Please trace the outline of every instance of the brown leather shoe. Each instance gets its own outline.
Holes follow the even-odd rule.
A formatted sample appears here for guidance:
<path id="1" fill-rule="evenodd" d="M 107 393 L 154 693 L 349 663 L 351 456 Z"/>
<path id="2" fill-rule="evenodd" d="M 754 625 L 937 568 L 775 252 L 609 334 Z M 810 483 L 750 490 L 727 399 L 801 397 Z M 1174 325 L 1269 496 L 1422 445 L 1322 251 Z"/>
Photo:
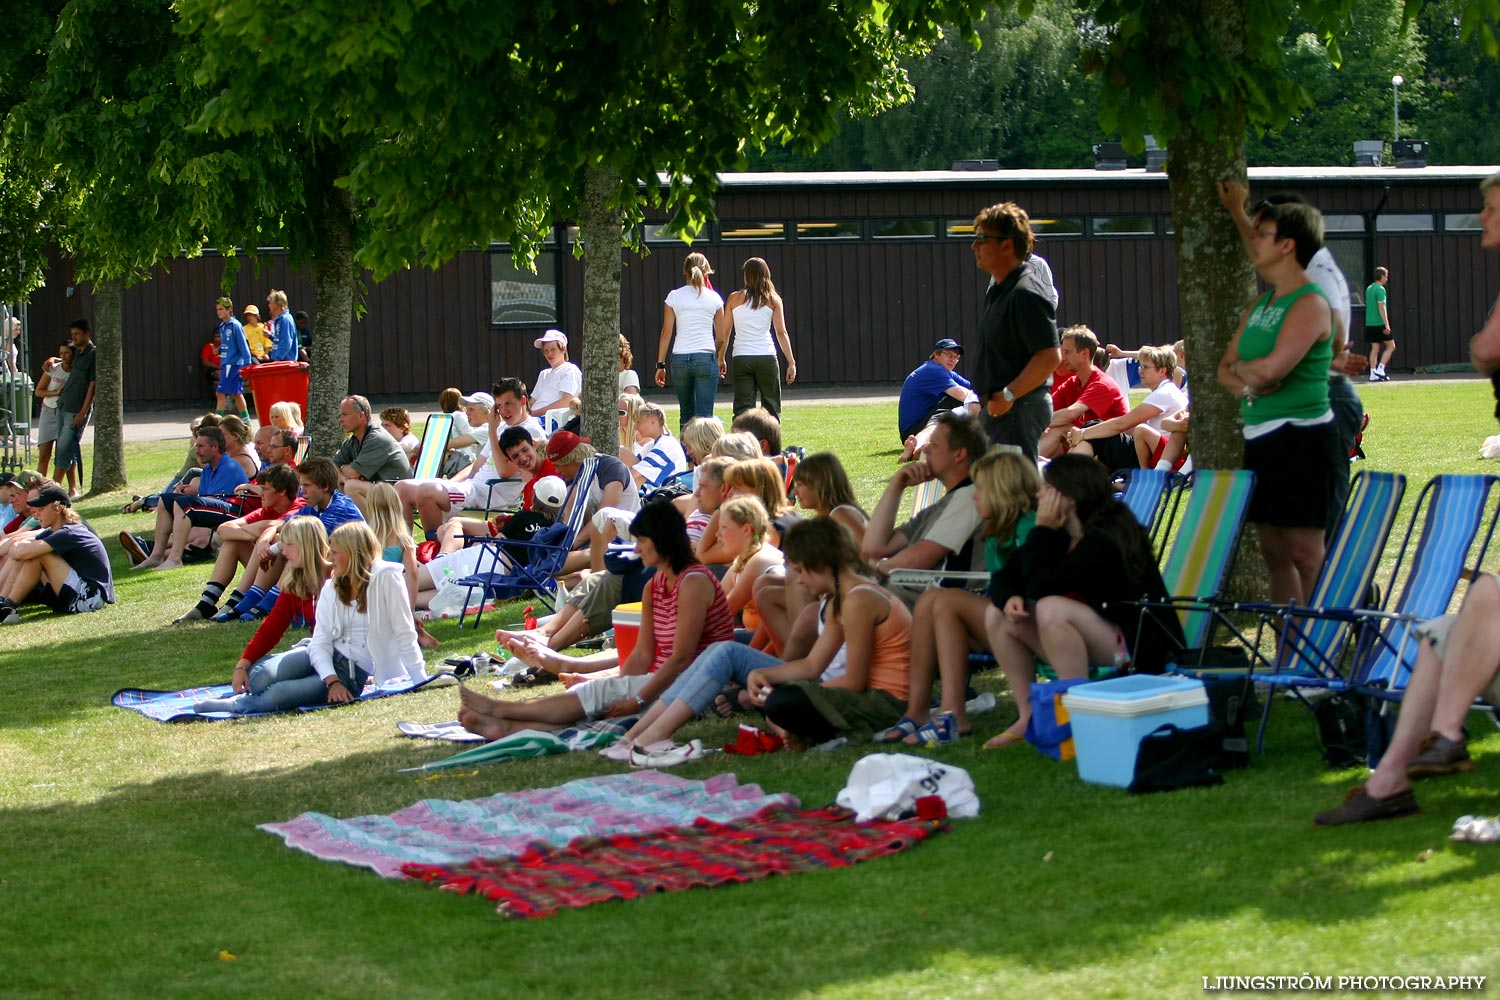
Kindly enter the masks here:
<path id="1" fill-rule="evenodd" d="M 1361 785 L 1350 790 L 1340 807 L 1318 814 L 1314 819 L 1315 826 L 1335 826 L 1403 816 L 1419 813 L 1420 809 L 1413 793 L 1410 789 L 1385 798 L 1375 798 L 1366 793 L 1365 786 Z"/>
<path id="2" fill-rule="evenodd" d="M 1418 753 L 1407 765 L 1407 778 L 1417 779 L 1470 771 L 1473 767 L 1465 738 L 1454 741 L 1434 732 L 1425 739 Z"/>

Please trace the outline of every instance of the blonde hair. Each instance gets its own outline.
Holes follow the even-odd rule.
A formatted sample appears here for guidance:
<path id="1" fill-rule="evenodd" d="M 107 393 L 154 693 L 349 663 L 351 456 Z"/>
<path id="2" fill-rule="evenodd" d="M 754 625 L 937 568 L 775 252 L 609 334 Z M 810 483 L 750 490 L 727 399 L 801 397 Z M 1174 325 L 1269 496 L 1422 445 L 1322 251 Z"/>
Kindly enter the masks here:
<path id="1" fill-rule="evenodd" d="M 1007 541 L 1013 538 L 1020 518 L 1026 511 L 1035 509 L 1042 480 L 1035 463 L 1014 452 L 990 452 L 978 459 L 970 468 L 970 477 L 973 481 L 978 495 L 985 536 Z"/>
<path id="2" fill-rule="evenodd" d="M 739 431 L 722 434 L 714 443 L 710 451 L 712 456 L 724 456 L 739 460 L 748 460 L 762 457 L 759 441 L 751 432 Z"/>
<path id="3" fill-rule="evenodd" d="M 664 433 L 666 432 L 666 415 L 664 409 L 655 402 L 643 401 L 635 407 L 634 421 L 638 421 L 649 417 L 657 420 L 661 426 Z"/>
<path id="4" fill-rule="evenodd" d="M 304 424 L 300 404 L 290 401 L 282 401 L 273 403 L 269 411 L 269 417 L 272 424 L 277 425 L 278 419 L 284 421 L 300 435 L 304 428 Z"/>
<path id="5" fill-rule="evenodd" d="M 570 452 L 558 458 L 553 459 L 554 464 L 558 466 L 569 466 L 581 463 L 594 456 L 598 453 L 592 444 L 581 442 Z"/>
<path id="6" fill-rule="evenodd" d="M 369 491 L 366 502 L 365 519 L 381 548 L 398 543 L 403 549 L 414 545 L 411 533 L 407 526 L 400 498 L 396 490 L 388 483 L 380 482 L 374 484 Z"/>
<path id="7" fill-rule="evenodd" d="M 1171 347 L 1155 346 L 1144 346 L 1137 351 L 1137 361 L 1145 362 L 1165 371 L 1169 378 L 1175 370 L 1177 358 L 1175 350 Z"/>
<path id="8" fill-rule="evenodd" d="M 327 531 L 321 520 L 314 516 L 299 516 L 287 521 L 282 530 L 279 541 L 283 549 L 289 544 L 297 547 L 301 556 L 301 566 L 286 566 L 279 583 L 282 591 L 305 600 L 315 597 L 329 571 L 328 549 L 329 545 Z"/>
<path id="9" fill-rule="evenodd" d="M 367 612 L 368 589 L 372 567 L 379 555 L 380 546 L 369 525 L 362 521 L 350 521 L 338 526 L 329 538 L 329 548 L 344 553 L 348 558 L 348 569 L 342 577 L 335 570 L 332 575 L 336 596 L 341 603 L 355 606 L 360 613 Z"/>
<path id="10" fill-rule="evenodd" d="M 625 411 L 622 418 L 623 422 L 620 432 L 622 446 L 631 446 L 634 442 L 634 425 L 640 414 L 641 409 L 647 404 L 643 396 L 635 394 L 626 394 L 619 397 L 618 408 Z"/>
<path id="11" fill-rule="evenodd" d="M 764 546 L 764 538 L 770 526 L 770 520 L 765 506 L 756 497 L 734 497 L 720 507 L 720 518 L 751 529 L 751 536 L 748 546 L 731 562 L 730 571 L 739 572 Z"/>
<path id="12" fill-rule="evenodd" d="M 782 473 L 773 462 L 764 457 L 736 462 L 726 470 L 723 481 L 726 486 L 750 489 L 758 497 L 770 516 L 777 516 L 791 509 L 786 498 Z"/>
<path id="13" fill-rule="evenodd" d="M 280 306 L 284 311 L 288 306 L 288 299 L 285 290 L 271 289 L 268 294 L 268 303 L 274 303 Z"/>
<path id="14" fill-rule="evenodd" d="M 724 434 L 723 423 L 716 417 L 694 417 L 682 428 L 680 440 L 686 450 L 694 451 L 705 458 L 710 456 L 716 443 Z"/>
<path id="15" fill-rule="evenodd" d="M 693 286 L 700 296 L 708 277 L 714 272 L 707 259 L 702 253 L 692 252 L 687 255 L 684 262 L 683 273 L 685 281 Z"/>

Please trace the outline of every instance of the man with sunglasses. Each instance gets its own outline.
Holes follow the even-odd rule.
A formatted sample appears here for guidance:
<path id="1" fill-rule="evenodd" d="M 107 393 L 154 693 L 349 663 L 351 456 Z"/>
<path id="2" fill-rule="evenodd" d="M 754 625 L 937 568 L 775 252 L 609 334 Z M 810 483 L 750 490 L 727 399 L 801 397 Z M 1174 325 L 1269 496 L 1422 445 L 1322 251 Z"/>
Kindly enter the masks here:
<path id="1" fill-rule="evenodd" d="M 980 320 L 977 357 L 973 382 L 982 404 L 981 422 L 991 442 L 1015 446 L 1035 462 L 1041 437 L 1051 421 L 1052 406 L 1049 391 L 1052 374 L 1060 364 L 1061 352 L 1051 285 L 1032 258 L 1034 240 L 1026 211 L 1008 201 L 983 209 L 975 218 L 972 245 L 976 266 L 994 279 L 986 293 Z"/>

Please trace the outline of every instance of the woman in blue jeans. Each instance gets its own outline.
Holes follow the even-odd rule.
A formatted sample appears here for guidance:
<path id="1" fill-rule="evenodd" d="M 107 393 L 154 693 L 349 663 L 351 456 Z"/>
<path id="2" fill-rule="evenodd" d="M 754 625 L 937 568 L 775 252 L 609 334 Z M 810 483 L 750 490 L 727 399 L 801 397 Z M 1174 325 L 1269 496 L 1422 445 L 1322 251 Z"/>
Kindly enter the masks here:
<path id="1" fill-rule="evenodd" d="M 718 358 L 723 346 L 717 338 L 724 301 L 713 288 L 709 278 L 713 271 L 703 254 L 695 252 L 687 255 L 684 264 L 684 283 L 666 296 L 655 383 L 665 388 L 668 369 L 668 353 L 670 348 L 670 371 L 680 406 L 679 430 L 692 418 L 713 416 L 714 399 L 721 374 Z M 723 336 L 727 343 L 727 325 Z"/>

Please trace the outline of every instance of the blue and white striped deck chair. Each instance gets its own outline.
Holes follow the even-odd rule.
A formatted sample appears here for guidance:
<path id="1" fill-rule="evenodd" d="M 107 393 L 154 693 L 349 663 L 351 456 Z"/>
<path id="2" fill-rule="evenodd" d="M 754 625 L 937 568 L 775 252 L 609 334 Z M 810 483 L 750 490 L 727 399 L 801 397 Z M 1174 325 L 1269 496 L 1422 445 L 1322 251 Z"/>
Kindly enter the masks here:
<path id="1" fill-rule="evenodd" d="M 1164 549 L 1171 518 L 1168 512 L 1175 512 L 1174 498 L 1176 489 L 1183 478 L 1165 470 L 1139 469 L 1123 470 L 1125 486 L 1120 498 L 1151 538 L 1153 552 L 1159 560 Z"/>
<path id="2" fill-rule="evenodd" d="M 1227 610 L 1257 615 L 1260 623 L 1252 637 L 1240 635 L 1250 659 L 1250 672 L 1257 682 L 1293 689 L 1316 677 L 1329 681 L 1347 681 L 1342 664 L 1354 631 L 1354 611 L 1366 600 L 1406 486 L 1404 474 L 1366 471 L 1355 476 L 1348 502 L 1307 606 L 1246 602 L 1229 605 Z M 1277 652 L 1269 659 L 1259 651 L 1260 640 L 1273 628 L 1277 634 Z M 1256 747 L 1261 750 L 1274 697 L 1266 697 Z M 1212 675 L 1227 676 L 1221 669 Z"/>
<path id="3" fill-rule="evenodd" d="M 482 591 L 481 610 L 476 614 L 475 627 L 479 624 L 483 603 L 493 599 L 510 599 L 530 591 L 550 610 L 556 611 L 552 596 L 556 591 L 556 580 L 589 514 L 588 496 L 596 474 L 598 458 L 589 458 L 583 462 L 570 488 L 558 521 L 530 541 L 496 537 L 492 538 L 466 537 L 465 546 L 481 546 L 486 550 L 480 557 L 474 574 L 460 579 L 455 584 L 466 588 L 465 609 L 472 604 L 470 596 L 476 588 Z M 466 615 L 466 609 L 460 616 L 460 627 Z"/>
<path id="4" fill-rule="evenodd" d="M 1417 623 L 1449 613 L 1461 579 L 1474 579 L 1485 557 L 1496 526 L 1496 513 L 1485 518 L 1498 477 L 1491 475 L 1439 475 L 1424 487 L 1396 565 L 1398 574 L 1410 550 L 1412 564 L 1399 597 L 1386 613 L 1359 613 L 1367 634 L 1350 684 L 1335 687 L 1338 691 L 1351 687 L 1364 694 L 1388 701 L 1399 701 L 1415 665 L 1418 648 L 1412 629 Z M 1410 543 L 1424 505 L 1426 515 L 1414 549 Z"/>

